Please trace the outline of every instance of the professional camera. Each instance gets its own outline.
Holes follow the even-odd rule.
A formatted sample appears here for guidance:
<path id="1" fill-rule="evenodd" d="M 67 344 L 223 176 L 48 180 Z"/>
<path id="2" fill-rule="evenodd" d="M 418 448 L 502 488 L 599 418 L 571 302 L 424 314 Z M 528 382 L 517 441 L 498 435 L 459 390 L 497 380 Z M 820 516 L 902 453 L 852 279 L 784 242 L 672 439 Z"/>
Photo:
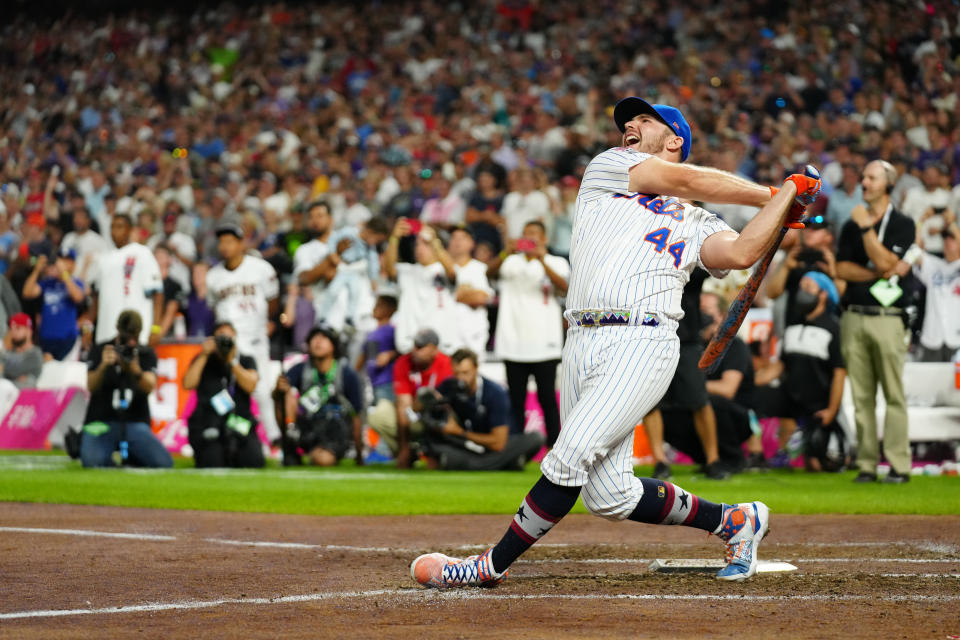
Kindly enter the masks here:
<path id="1" fill-rule="evenodd" d="M 124 362 L 131 362 L 134 358 L 136 354 L 136 346 L 131 345 L 124 343 L 118 343 L 115 347 L 118 359 Z"/>
<path id="2" fill-rule="evenodd" d="M 452 410 L 449 401 L 434 390 L 425 388 L 420 390 L 417 397 L 420 407 L 420 416 L 426 432 L 433 435 L 442 435 L 444 427 L 451 416 Z"/>
<path id="3" fill-rule="evenodd" d="M 216 335 L 214 338 L 218 355 L 224 360 L 228 357 L 234 346 L 234 339 L 230 336 L 224 335 Z"/>
<path id="4" fill-rule="evenodd" d="M 350 426 L 341 406 L 333 403 L 328 403 L 311 415 L 299 418 L 297 422 L 299 433 L 299 446 L 303 451 L 308 452 L 318 446 L 331 450 L 343 456 L 343 451 L 336 451 L 341 448 L 345 451 L 351 433 Z"/>

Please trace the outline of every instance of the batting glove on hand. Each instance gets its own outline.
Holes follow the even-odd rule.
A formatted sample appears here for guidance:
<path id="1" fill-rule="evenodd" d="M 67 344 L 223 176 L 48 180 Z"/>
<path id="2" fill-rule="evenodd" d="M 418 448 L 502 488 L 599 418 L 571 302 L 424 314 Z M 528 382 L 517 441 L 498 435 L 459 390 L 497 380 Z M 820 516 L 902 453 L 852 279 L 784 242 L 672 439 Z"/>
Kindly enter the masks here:
<path id="1" fill-rule="evenodd" d="M 788 181 L 792 181 L 796 187 L 797 191 L 796 201 L 806 207 L 813 203 L 816 199 L 820 192 L 822 184 L 819 172 L 816 168 L 811 165 L 807 165 L 803 174 L 792 174 L 785 180 L 784 185 Z"/>
<path id="2" fill-rule="evenodd" d="M 806 214 L 806 206 L 795 200 L 788 213 L 784 226 L 791 229 L 804 229 L 805 225 L 802 221 Z"/>

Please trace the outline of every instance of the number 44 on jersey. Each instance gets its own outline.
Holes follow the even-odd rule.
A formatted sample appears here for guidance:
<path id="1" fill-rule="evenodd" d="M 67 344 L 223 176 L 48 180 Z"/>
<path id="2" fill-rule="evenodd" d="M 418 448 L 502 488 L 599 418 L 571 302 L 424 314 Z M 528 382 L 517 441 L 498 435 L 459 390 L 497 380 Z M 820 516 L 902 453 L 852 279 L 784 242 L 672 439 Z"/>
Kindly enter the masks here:
<path id="1" fill-rule="evenodd" d="M 651 232 L 645 236 L 644 240 L 653 244 L 655 249 L 658 253 L 662 253 L 666 249 L 669 254 L 674 257 L 674 267 L 679 268 L 683 252 L 685 248 L 685 241 L 679 241 L 668 245 L 669 240 L 669 236 L 671 232 L 669 228 L 662 228 Z"/>

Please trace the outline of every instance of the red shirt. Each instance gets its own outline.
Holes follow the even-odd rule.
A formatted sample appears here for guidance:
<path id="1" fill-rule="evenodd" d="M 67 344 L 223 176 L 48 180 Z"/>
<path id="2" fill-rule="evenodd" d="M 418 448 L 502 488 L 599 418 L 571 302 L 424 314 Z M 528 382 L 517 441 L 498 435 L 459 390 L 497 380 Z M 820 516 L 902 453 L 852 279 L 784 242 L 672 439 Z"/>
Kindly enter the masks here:
<path id="1" fill-rule="evenodd" d="M 411 353 L 400 356 L 396 361 L 394 367 L 394 389 L 396 395 L 405 394 L 415 396 L 417 390 L 423 387 L 435 388 L 444 380 L 453 376 L 451 359 L 443 353 L 438 353 L 429 367 L 421 371 L 413 370 Z"/>

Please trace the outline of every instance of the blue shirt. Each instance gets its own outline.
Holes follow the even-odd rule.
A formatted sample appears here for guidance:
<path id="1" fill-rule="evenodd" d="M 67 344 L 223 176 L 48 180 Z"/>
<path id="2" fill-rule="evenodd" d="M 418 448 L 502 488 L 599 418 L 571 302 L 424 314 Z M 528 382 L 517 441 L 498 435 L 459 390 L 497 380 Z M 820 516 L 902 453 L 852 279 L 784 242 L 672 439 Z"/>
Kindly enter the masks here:
<path id="1" fill-rule="evenodd" d="M 380 268 L 379 255 L 375 246 L 369 245 L 362 240 L 357 229 L 353 227 L 345 227 L 332 233 L 328 242 L 331 252 L 335 252 L 337 245 L 341 240 L 346 238 L 351 240 L 351 245 L 340 255 L 344 263 L 354 263 L 366 258 L 368 273 L 371 281 L 376 281 L 379 276 Z"/>
<path id="2" fill-rule="evenodd" d="M 42 311 L 40 333 L 41 338 L 55 340 L 75 338 L 78 334 L 77 326 L 78 306 L 70 297 L 65 283 L 59 278 L 45 278 L 37 282 L 42 291 Z M 75 284 L 82 289 L 84 284 L 78 279 L 74 278 Z"/>

